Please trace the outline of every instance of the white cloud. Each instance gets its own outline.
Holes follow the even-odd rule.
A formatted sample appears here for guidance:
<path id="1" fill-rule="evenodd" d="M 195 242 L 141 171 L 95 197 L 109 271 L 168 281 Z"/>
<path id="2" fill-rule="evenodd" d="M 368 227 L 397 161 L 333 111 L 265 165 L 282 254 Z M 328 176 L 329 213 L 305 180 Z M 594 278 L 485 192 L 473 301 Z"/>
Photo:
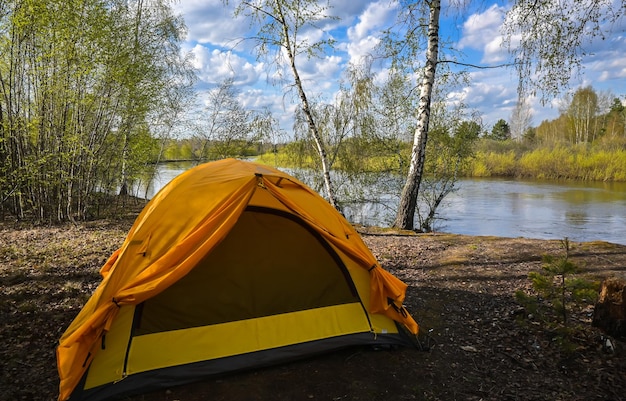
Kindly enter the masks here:
<path id="1" fill-rule="evenodd" d="M 233 40 L 249 36 L 249 21 L 232 19 L 232 3 L 227 10 L 221 0 L 182 0 L 174 5 L 175 11 L 182 14 L 188 27 L 188 36 L 185 45 L 195 56 L 195 65 L 198 70 L 199 90 L 212 87 L 227 78 L 233 78 L 241 91 L 240 98 L 243 105 L 255 109 L 270 108 L 281 121 L 284 128 L 290 131 L 295 107 L 299 101 L 293 92 L 283 93 L 294 80 L 287 65 L 273 66 L 257 62 L 247 42 L 241 44 L 236 50 L 228 51 L 234 44 Z M 357 63 L 374 51 L 380 40 L 381 30 L 392 25 L 399 10 L 398 1 L 382 0 L 332 0 L 328 13 L 341 19 L 320 21 L 324 31 L 312 30 L 300 33 L 311 42 L 331 34 L 338 42 L 333 52 L 319 58 L 307 59 L 304 55 L 298 58 L 297 64 L 306 90 L 312 99 L 332 99 L 348 61 Z M 492 69 L 472 72 L 472 85 L 450 94 L 450 101 L 463 102 L 471 109 L 482 113 L 484 123 L 488 128 L 501 118 L 508 119 L 517 100 L 517 78 L 512 70 Z M 583 60 L 584 76 L 580 82 L 572 81 L 572 85 L 590 84 L 597 90 L 610 89 L 618 95 L 626 95 L 626 52 L 626 39 L 623 34 L 626 18 L 612 29 L 619 34 L 604 39 L 596 38 L 586 45 L 590 55 Z M 510 57 L 501 45 L 502 39 L 500 29 L 506 8 L 493 5 L 469 16 L 460 21 L 460 38 L 454 47 L 468 54 L 466 62 L 485 65 L 505 63 Z M 531 101 L 535 125 L 547 118 L 556 118 L 559 108 L 541 106 L 536 98 Z M 267 84 L 270 68 L 275 82 L 281 77 L 286 78 L 275 87 Z M 384 78 L 386 71 L 376 64 L 377 82 Z"/>
<path id="2" fill-rule="evenodd" d="M 597 39 L 591 49 L 587 49 L 591 54 L 585 58 L 583 65 L 585 69 L 585 77 L 595 82 L 590 83 L 593 87 L 600 86 L 607 86 L 611 84 L 616 87 L 621 87 L 626 77 L 626 53 L 622 50 L 626 48 L 626 37 L 620 35 L 615 37 L 607 39 Z"/>
<path id="3" fill-rule="evenodd" d="M 483 52 L 482 63 L 495 63 L 504 61 L 508 55 L 502 45 L 502 38 L 500 30 L 505 14 L 504 8 L 494 4 L 483 12 L 470 15 L 463 24 L 462 32 L 462 36 L 457 45 L 458 49 L 462 50 L 466 48 L 471 49 L 478 50 Z"/>
<path id="4" fill-rule="evenodd" d="M 503 21 L 505 9 L 494 4 L 484 12 L 470 15 L 463 24 L 462 37 L 458 44 L 459 49 L 463 49 L 467 47 L 475 49 L 481 49 L 487 44 L 493 41 L 493 38 L 500 35 L 500 27 Z"/>
<path id="5" fill-rule="evenodd" d="M 355 64 L 361 63 L 362 59 L 371 55 L 380 42 L 380 39 L 377 37 L 369 35 L 369 36 L 362 38 L 357 41 L 352 41 L 347 44 L 346 50 L 349 56 L 350 61 Z"/>
<path id="6" fill-rule="evenodd" d="M 491 84 L 484 82 L 477 82 L 469 86 L 465 87 L 458 91 L 452 92 L 448 95 L 448 100 L 454 104 L 466 104 L 470 107 L 480 110 L 484 113 L 494 109 L 500 109 L 501 107 L 510 103 L 511 97 L 510 90 L 505 85 L 499 84 Z"/>
<path id="7" fill-rule="evenodd" d="M 273 90 L 269 87 L 259 88 L 248 89 L 241 92 L 238 98 L 241 104 L 245 109 L 259 111 L 270 110 L 273 117 L 279 121 L 279 126 L 288 133 L 292 133 L 293 122 L 293 118 L 297 104 L 289 101 L 289 96 L 285 97 L 282 93 Z"/>
<path id="8" fill-rule="evenodd" d="M 332 77 L 336 78 L 341 71 L 342 64 L 341 66 L 342 59 L 337 56 L 325 56 L 317 65 L 317 73 L 321 77 L 328 79 Z"/>
<path id="9" fill-rule="evenodd" d="M 483 50 L 483 56 L 481 59 L 482 62 L 488 64 L 502 63 L 510 58 L 508 51 L 503 47 L 503 40 L 501 36 L 496 36 L 489 42 L 485 46 Z"/>
<path id="10" fill-rule="evenodd" d="M 397 15 L 399 4 L 396 2 L 382 1 L 371 2 L 358 17 L 355 25 L 348 27 L 346 32 L 347 36 L 347 42 L 344 47 L 350 58 L 350 62 L 357 63 L 362 62 L 362 58 L 372 54 L 375 48 L 380 41 L 380 34 L 381 30 L 389 26 Z"/>
<path id="11" fill-rule="evenodd" d="M 373 32 L 377 32 L 388 24 L 395 17 L 397 8 L 397 3 L 390 3 L 384 0 L 370 3 L 359 17 L 357 23 L 353 26 L 349 27 L 347 31 L 348 39 L 352 41 L 358 41 L 369 35 Z"/>
<path id="12" fill-rule="evenodd" d="M 323 98 L 327 99 L 333 95 L 327 91 L 333 92 L 337 85 L 344 67 L 342 58 L 338 56 L 329 55 L 322 58 L 307 59 L 301 58 L 298 63 L 298 70 L 305 90 L 309 93 L 310 97 Z M 289 75 L 289 79 L 293 81 L 292 75 Z"/>
<path id="13" fill-rule="evenodd" d="M 622 80 L 626 78 L 626 55 L 616 55 L 616 58 L 608 58 L 604 61 L 597 61 L 590 64 L 586 67 L 589 73 L 588 75 L 597 75 L 597 81 L 602 82 L 614 80 Z"/>
<path id="14" fill-rule="evenodd" d="M 509 70 L 482 70 L 472 74 L 472 84 L 449 94 L 448 102 L 455 105 L 464 104 L 472 111 L 478 111 L 481 117 L 483 126 L 488 130 L 501 118 L 508 122 L 518 100 L 517 87 L 514 73 Z M 526 101 L 530 107 L 533 118 L 533 125 L 537 125 L 543 120 L 557 118 L 559 111 L 559 102 L 557 98 L 550 104 L 545 106 L 540 103 L 540 99 L 530 96 Z"/>
<path id="15" fill-rule="evenodd" d="M 257 88 L 253 88 L 240 92 L 238 99 L 244 108 L 251 110 L 256 110 L 258 111 L 268 109 L 273 110 L 282 109 L 282 97 L 275 93 L 268 93 L 267 90 Z"/>
<path id="16" fill-rule="evenodd" d="M 261 63 L 253 64 L 241 57 L 229 51 L 224 52 L 218 49 L 211 50 L 201 45 L 196 45 L 192 50 L 194 57 L 194 66 L 197 71 L 198 78 L 205 83 L 214 84 L 218 84 L 229 78 L 234 80 L 235 85 L 253 85 L 257 83 L 264 72 L 264 65 Z"/>
<path id="17" fill-rule="evenodd" d="M 235 20 L 232 15 L 233 11 L 232 5 L 227 8 L 221 0 L 181 0 L 178 2 L 174 2 L 173 7 L 174 11 L 183 15 L 188 30 L 187 35 L 187 42 L 218 45 L 224 47 L 232 47 L 239 39 L 243 37 L 248 27 L 248 23 L 239 18 Z"/>

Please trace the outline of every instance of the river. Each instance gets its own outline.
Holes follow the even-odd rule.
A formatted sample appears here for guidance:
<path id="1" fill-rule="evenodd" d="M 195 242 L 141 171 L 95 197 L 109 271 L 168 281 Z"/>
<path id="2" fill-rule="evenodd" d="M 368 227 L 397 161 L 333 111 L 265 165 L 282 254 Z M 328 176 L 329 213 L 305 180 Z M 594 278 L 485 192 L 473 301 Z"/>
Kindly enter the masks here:
<path id="1" fill-rule="evenodd" d="M 504 179 L 463 179 L 458 182 L 458 190 L 448 196 L 438 210 L 439 216 L 434 226 L 437 231 L 460 234 L 547 239 L 562 239 L 566 237 L 574 241 L 585 241 L 602 240 L 626 245 L 626 183 L 525 181 Z M 368 225 L 388 225 L 394 217 L 388 209 L 367 205 L 346 210 L 346 216 L 351 222 Z M 189 164 L 168 163 L 161 166 L 156 180 L 148 192 L 149 198 L 174 177 L 189 168 Z"/>

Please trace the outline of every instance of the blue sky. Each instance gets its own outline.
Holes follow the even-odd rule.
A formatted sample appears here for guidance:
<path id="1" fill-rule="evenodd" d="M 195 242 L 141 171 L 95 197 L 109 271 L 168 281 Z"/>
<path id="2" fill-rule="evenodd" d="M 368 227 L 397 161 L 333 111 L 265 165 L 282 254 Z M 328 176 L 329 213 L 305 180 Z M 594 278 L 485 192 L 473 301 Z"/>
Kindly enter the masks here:
<path id="1" fill-rule="evenodd" d="M 226 8 L 221 0 L 181 0 L 174 4 L 174 10 L 183 16 L 188 29 L 184 49 L 194 54 L 194 65 L 197 70 L 199 101 L 203 102 L 208 91 L 228 78 L 233 78 L 240 95 L 240 101 L 246 108 L 257 109 L 268 108 L 281 120 L 283 128 L 290 130 L 295 101 L 291 96 L 284 96 L 284 88 L 268 84 L 268 67 L 265 62 L 256 60 L 247 42 L 239 40 L 249 35 L 249 22 L 232 18 L 232 5 Z M 388 0 L 375 1 L 359 0 L 332 0 L 329 13 L 340 18 L 326 26 L 337 41 L 334 51 L 318 59 L 299 58 L 298 65 L 306 90 L 311 97 L 331 99 L 344 69 L 349 62 L 357 62 L 372 51 L 379 40 L 381 31 L 394 21 L 399 5 Z M 449 12 L 442 15 L 442 33 L 453 41 L 453 47 L 464 53 L 463 62 L 484 65 L 495 65 L 510 61 L 508 54 L 501 46 L 500 28 L 506 9 L 490 0 L 481 3 L 480 9 L 470 9 L 460 13 Z M 463 101 L 470 110 L 480 113 L 484 126 L 489 129 L 500 117 L 508 121 L 517 99 L 517 84 L 515 71 L 506 69 L 471 71 L 471 83 L 456 89 L 449 96 L 449 101 Z M 583 59 L 584 73 L 570 82 L 571 89 L 591 85 L 597 91 L 624 99 L 626 91 L 626 23 L 622 21 L 613 28 L 613 36 L 586 44 L 586 51 L 594 54 Z M 542 120 L 558 117 L 559 98 L 542 107 L 538 99 L 528 98 L 532 114 L 532 125 L 537 126 Z"/>

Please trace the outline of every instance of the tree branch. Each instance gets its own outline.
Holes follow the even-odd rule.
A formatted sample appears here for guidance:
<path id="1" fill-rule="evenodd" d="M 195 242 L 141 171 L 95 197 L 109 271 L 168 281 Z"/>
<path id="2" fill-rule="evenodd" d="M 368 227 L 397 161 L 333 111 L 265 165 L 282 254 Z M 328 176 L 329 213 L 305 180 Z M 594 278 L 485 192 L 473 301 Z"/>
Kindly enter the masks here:
<path id="1" fill-rule="evenodd" d="M 282 24 L 284 22 L 280 20 L 276 17 L 276 16 L 268 12 L 259 6 L 256 5 L 249 2 L 248 2 L 243 1 L 242 4 L 243 5 L 254 10 L 258 13 L 259 13 L 263 14 L 277 22 Z"/>
<path id="2" fill-rule="evenodd" d="M 469 63 L 465 63 L 451 60 L 439 60 L 438 63 L 447 63 L 451 64 L 480 69 L 493 69 L 507 67 L 511 67 L 516 65 L 516 63 L 509 63 L 490 66 L 483 66 Z"/>

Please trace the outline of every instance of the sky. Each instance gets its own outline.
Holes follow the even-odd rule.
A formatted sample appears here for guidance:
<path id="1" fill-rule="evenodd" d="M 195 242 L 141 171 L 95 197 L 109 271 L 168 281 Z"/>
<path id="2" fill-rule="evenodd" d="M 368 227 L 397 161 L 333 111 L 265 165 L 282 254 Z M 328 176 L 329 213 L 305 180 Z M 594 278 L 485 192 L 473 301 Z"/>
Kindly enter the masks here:
<path id="1" fill-rule="evenodd" d="M 286 131 L 291 130 L 296 99 L 292 92 L 288 92 L 285 85 L 274 85 L 270 83 L 277 72 L 269 68 L 267 60 L 257 60 L 250 42 L 241 38 L 251 37 L 250 22 L 242 18 L 234 19 L 232 5 L 225 6 L 222 0 L 180 0 L 173 5 L 174 11 L 183 17 L 188 30 L 182 51 L 192 53 L 198 79 L 196 87 L 201 105 L 206 99 L 208 92 L 228 78 L 233 79 L 242 106 L 255 110 L 270 109 Z M 310 98 L 330 100 L 335 94 L 342 75 L 349 63 L 357 63 L 373 52 L 381 37 L 381 32 L 395 21 L 399 6 L 391 0 L 331 0 L 328 13 L 339 18 L 325 23 L 324 29 L 336 40 L 335 48 L 318 58 L 299 57 L 297 64 L 306 91 Z M 451 41 L 452 47 L 462 52 L 464 63 L 483 65 L 503 64 L 512 60 L 503 46 L 500 30 L 506 9 L 491 0 L 482 1 L 479 9 L 467 10 L 462 13 L 445 13 L 446 5 L 444 0 L 441 28 L 443 38 Z M 488 130 L 500 119 L 509 120 L 518 98 L 516 73 L 510 68 L 471 70 L 469 84 L 454 89 L 447 98 L 452 102 L 461 102 L 481 116 L 483 126 Z M 586 43 L 585 50 L 592 55 L 584 57 L 582 74 L 570 81 L 570 90 L 591 85 L 596 91 L 625 99 L 626 92 L 626 21 L 621 21 L 607 38 Z M 532 115 L 531 126 L 538 126 L 543 120 L 556 118 L 559 114 L 560 97 L 544 105 L 536 98 L 528 98 Z M 320 33 L 310 32 L 311 38 Z M 287 71 L 284 77 L 291 78 Z M 384 75 L 384 70 L 376 72 Z"/>

